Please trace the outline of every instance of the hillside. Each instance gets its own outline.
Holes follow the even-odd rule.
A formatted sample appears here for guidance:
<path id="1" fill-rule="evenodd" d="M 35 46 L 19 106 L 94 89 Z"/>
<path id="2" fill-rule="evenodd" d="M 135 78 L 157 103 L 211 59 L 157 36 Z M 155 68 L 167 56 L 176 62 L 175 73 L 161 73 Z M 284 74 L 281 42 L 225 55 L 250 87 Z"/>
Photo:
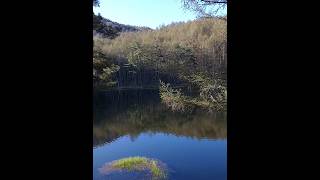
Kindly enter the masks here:
<path id="1" fill-rule="evenodd" d="M 151 31 L 137 31 L 120 33 L 116 38 L 103 38 L 96 36 L 94 38 L 94 57 L 93 61 L 94 69 L 94 83 L 98 86 L 112 86 L 119 89 L 138 88 L 160 88 L 161 99 L 173 109 L 178 110 L 192 109 L 193 106 L 198 106 L 210 109 L 225 109 L 226 105 L 227 89 L 226 91 L 227 77 L 227 21 L 219 18 L 203 18 L 192 21 L 171 24 Z M 178 89 L 187 86 L 199 94 L 194 97 L 190 97 Z"/>
<path id="2" fill-rule="evenodd" d="M 103 37 L 110 38 L 112 39 L 116 37 L 122 32 L 136 32 L 141 31 L 152 30 L 151 28 L 147 27 L 143 27 L 127 25 L 121 24 L 110 20 L 103 17 L 102 16 L 93 14 L 93 35 L 100 35 Z"/>

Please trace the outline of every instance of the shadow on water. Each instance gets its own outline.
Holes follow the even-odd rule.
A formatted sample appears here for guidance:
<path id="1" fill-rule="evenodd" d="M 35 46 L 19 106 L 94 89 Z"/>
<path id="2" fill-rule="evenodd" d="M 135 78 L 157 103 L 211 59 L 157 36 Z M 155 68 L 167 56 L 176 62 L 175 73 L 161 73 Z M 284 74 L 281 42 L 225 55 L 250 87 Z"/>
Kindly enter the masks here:
<path id="1" fill-rule="evenodd" d="M 158 90 L 131 90 L 127 91 L 122 91 L 98 92 L 94 94 L 94 100 L 93 104 L 94 108 L 93 129 L 93 139 L 94 147 L 109 143 L 120 137 L 128 135 L 133 140 L 143 132 L 156 133 L 164 133 L 178 136 L 182 136 L 200 139 L 226 139 L 227 135 L 226 118 L 226 113 L 222 112 L 209 114 L 205 112 L 197 111 L 197 110 L 191 113 L 173 112 L 171 111 L 161 103 Z"/>

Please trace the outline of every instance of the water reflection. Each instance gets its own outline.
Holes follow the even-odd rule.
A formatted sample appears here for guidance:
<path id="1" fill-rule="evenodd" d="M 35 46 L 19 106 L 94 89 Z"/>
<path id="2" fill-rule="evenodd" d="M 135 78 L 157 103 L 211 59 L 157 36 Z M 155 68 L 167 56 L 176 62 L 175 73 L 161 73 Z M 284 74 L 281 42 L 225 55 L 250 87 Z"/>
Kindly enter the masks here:
<path id="1" fill-rule="evenodd" d="M 187 137 L 198 139 L 226 139 L 227 135 L 226 120 L 226 113 L 222 112 L 209 114 L 195 110 L 194 112 L 186 113 L 182 113 L 172 112 L 160 103 L 158 92 L 153 90 L 139 90 L 135 91 L 132 90 L 128 91 L 122 91 L 102 92 L 94 94 L 94 110 L 93 133 L 93 141 L 94 147 L 100 146 L 106 143 L 110 143 L 120 137 L 125 136 L 129 136 L 133 142 L 141 133 L 147 132 L 151 134 L 156 133 L 161 133 Z"/>

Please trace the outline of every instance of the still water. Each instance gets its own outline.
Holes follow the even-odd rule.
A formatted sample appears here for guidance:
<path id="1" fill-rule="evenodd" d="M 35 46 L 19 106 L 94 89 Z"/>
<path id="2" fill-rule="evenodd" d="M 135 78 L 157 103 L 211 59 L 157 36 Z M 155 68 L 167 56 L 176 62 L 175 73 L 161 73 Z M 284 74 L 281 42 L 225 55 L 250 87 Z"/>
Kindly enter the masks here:
<path id="1" fill-rule="evenodd" d="M 208 113 L 196 111 L 186 113 L 172 112 L 161 104 L 158 91 L 152 90 L 129 90 L 127 91 L 95 92 L 94 96 L 93 109 L 94 107 L 93 130 L 93 180 L 100 180 L 108 179 L 113 180 L 123 180 L 148 179 L 148 177 L 141 175 L 133 175 L 115 174 L 103 175 L 98 170 L 106 163 L 119 159 L 132 156 L 142 156 L 159 160 L 165 164 L 167 169 L 168 175 L 167 179 L 174 180 L 227 180 L 227 124 L 225 112 L 215 113 Z"/>

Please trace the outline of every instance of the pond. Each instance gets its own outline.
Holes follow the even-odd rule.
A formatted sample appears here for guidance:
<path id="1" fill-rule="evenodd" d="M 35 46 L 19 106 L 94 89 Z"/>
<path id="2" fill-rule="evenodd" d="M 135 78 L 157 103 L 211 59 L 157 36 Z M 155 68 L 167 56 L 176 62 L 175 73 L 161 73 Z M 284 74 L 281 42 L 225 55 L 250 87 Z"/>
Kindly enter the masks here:
<path id="1" fill-rule="evenodd" d="M 114 91 L 98 92 L 94 93 L 93 110 L 94 110 L 93 127 L 93 180 L 100 180 L 106 179 L 117 180 L 151 179 L 144 175 L 132 173 L 130 174 L 103 174 L 98 170 L 105 164 L 123 158 L 137 156 L 141 156 L 158 160 L 165 164 L 167 175 L 167 179 L 178 180 L 223 180 L 227 179 L 227 127 L 226 112 L 207 113 L 199 110 L 184 113 L 180 112 L 173 112 L 169 110 L 162 104 L 157 90 L 128 90 L 124 91 Z"/>

